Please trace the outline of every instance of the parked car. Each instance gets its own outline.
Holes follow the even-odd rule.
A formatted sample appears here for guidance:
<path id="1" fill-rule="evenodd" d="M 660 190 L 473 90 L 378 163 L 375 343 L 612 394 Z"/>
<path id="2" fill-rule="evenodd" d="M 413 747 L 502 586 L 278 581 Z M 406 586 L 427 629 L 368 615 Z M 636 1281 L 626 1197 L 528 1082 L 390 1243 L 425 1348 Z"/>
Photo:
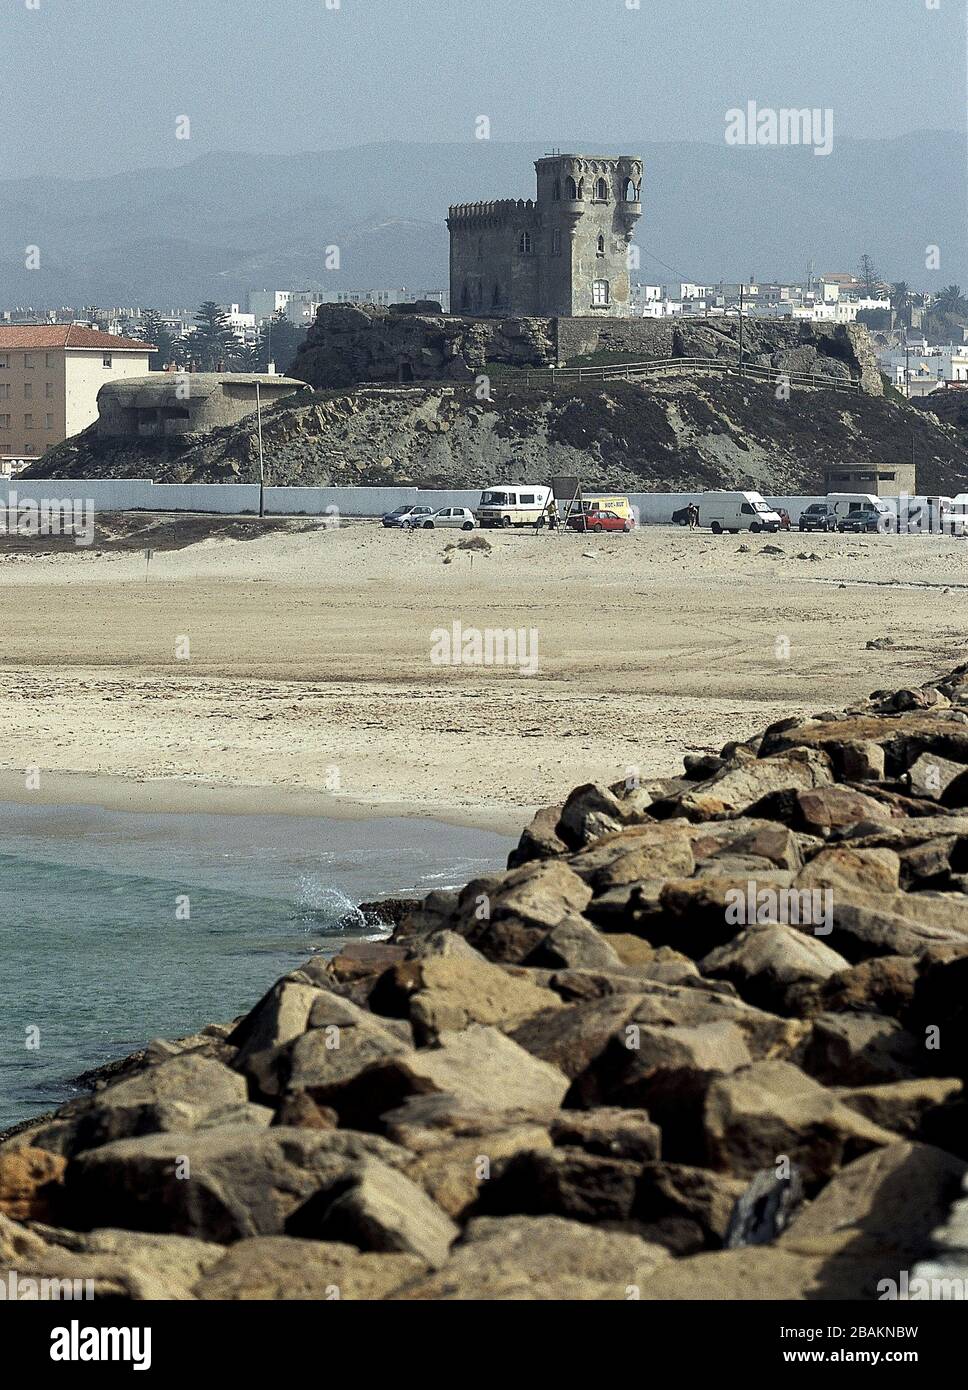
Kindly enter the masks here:
<path id="1" fill-rule="evenodd" d="M 889 529 L 889 523 L 884 513 L 878 510 L 872 509 L 859 509 L 851 512 L 840 520 L 838 524 L 838 529 L 841 533 L 848 532 L 876 532 Z"/>
<path id="2" fill-rule="evenodd" d="M 832 532 L 837 530 L 838 524 L 837 516 L 833 509 L 826 503 L 815 503 L 807 507 L 800 515 L 798 526 L 801 532 L 815 531 Z"/>
<path id="3" fill-rule="evenodd" d="M 688 526 L 689 520 L 689 505 L 674 512 L 671 519 L 672 524 L 678 525 L 683 527 Z"/>
<path id="4" fill-rule="evenodd" d="M 400 528 L 420 523 L 421 519 L 432 514 L 435 509 L 430 506 L 422 505 L 408 505 L 399 507 L 383 516 L 382 521 L 383 526 Z"/>
<path id="5" fill-rule="evenodd" d="M 441 508 L 422 518 L 416 519 L 413 524 L 424 529 L 430 529 L 452 527 L 468 531 L 474 529 L 475 523 L 474 513 L 469 509 L 464 507 Z"/>
<path id="6" fill-rule="evenodd" d="M 629 532 L 635 523 L 629 518 L 623 517 L 614 512 L 605 510 L 600 510 L 591 513 L 574 515 L 568 518 L 568 526 L 579 531 L 589 531 L 593 532 L 612 531 Z"/>

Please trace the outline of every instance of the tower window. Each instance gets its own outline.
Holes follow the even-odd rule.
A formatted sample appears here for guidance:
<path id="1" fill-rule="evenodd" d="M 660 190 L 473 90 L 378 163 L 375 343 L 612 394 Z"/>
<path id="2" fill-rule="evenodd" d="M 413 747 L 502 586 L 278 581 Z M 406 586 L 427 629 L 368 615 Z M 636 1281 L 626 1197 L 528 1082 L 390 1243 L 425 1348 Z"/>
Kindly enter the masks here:
<path id="1" fill-rule="evenodd" d="M 561 256 L 562 244 L 561 230 L 556 228 L 552 233 L 552 256 Z"/>
<path id="2" fill-rule="evenodd" d="M 522 232 L 519 239 L 518 248 L 520 254 L 528 255 L 532 253 L 533 246 L 532 237 L 530 232 Z"/>
<path id="3" fill-rule="evenodd" d="M 593 281 L 592 294 L 592 302 L 594 306 L 602 307 L 610 304 L 610 289 L 608 280 L 601 279 Z"/>
<path id="4" fill-rule="evenodd" d="M 595 196 L 597 200 L 607 200 L 609 195 L 607 181 L 603 178 L 599 178 L 596 183 L 596 189 Z"/>
<path id="5" fill-rule="evenodd" d="M 604 256 L 606 248 L 605 238 L 604 234 L 599 234 L 597 248 L 599 256 Z"/>
<path id="6" fill-rule="evenodd" d="M 640 195 L 639 187 L 632 178 L 626 182 L 624 194 L 625 201 L 630 202 L 638 202 Z"/>
<path id="7" fill-rule="evenodd" d="M 470 308 L 471 300 L 469 285 L 465 282 L 462 293 L 461 300 L 462 308 L 466 310 Z"/>
<path id="8" fill-rule="evenodd" d="M 553 186 L 553 201 L 560 201 L 561 195 L 561 184 L 559 179 L 555 179 Z"/>
<path id="9" fill-rule="evenodd" d="M 573 177 L 568 177 L 566 181 L 566 190 L 568 201 L 576 201 L 582 196 L 578 185 Z"/>

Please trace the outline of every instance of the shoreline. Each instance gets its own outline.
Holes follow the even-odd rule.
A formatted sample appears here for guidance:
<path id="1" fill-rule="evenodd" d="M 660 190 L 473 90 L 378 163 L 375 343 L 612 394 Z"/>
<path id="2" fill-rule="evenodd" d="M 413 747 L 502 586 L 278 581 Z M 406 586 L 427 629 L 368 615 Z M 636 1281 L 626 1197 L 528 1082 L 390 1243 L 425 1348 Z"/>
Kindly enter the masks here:
<path id="1" fill-rule="evenodd" d="M 40 786 L 35 790 L 26 789 L 23 772 L 0 769 L 0 802 L 17 805 L 74 806 L 137 814 L 206 815 L 244 816 L 255 815 L 277 815 L 345 821 L 367 821 L 396 818 L 430 820 L 444 825 L 518 836 L 539 808 L 463 806 L 417 802 L 364 800 L 313 789 L 284 787 L 277 784 L 219 784 L 175 779 L 141 778 L 40 769 Z"/>

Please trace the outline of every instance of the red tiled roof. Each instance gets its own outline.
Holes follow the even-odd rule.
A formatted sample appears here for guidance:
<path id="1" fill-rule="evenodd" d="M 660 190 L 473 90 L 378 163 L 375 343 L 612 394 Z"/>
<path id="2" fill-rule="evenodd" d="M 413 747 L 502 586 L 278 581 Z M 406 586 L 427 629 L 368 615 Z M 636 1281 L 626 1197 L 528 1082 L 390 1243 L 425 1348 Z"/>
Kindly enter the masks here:
<path id="1" fill-rule="evenodd" d="M 115 351 L 152 351 L 154 346 L 140 341 L 121 337 L 73 324 L 55 325 L 39 324 L 35 325 L 0 325 L 0 351 L 11 349 L 50 350 L 67 348 L 82 349 L 109 349 Z"/>

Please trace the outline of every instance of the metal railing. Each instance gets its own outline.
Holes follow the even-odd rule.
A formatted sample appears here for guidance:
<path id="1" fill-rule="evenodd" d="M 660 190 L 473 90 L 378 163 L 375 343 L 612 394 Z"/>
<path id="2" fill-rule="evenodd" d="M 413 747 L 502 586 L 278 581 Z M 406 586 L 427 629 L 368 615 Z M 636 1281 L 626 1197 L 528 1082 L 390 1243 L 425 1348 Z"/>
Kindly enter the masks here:
<path id="1" fill-rule="evenodd" d="M 525 374 L 525 384 L 567 385 L 573 382 L 618 380 L 633 381 L 653 376 L 704 371 L 774 383 L 784 382 L 795 388 L 826 389 L 860 392 L 862 388 L 859 380 L 830 377 L 820 373 L 805 374 L 785 372 L 781 369 L 728 359 L 677 357 L 630 363 L 528 370 Z"/>

